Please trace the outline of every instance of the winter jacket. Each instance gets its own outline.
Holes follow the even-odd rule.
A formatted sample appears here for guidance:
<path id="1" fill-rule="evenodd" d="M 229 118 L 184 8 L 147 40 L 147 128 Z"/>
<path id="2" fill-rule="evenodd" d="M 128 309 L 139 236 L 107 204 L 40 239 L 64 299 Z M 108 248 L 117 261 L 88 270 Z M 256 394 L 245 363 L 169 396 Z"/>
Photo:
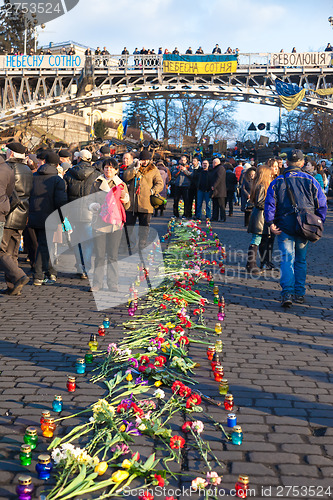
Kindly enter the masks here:
<path id="1" fill-rule="evenodd" d="M 29 199 L 33 183 L 33 175 L 30 168 L 25 164 L 19 161 L 15 158 L 10 158 L 7 162 L 8 166 L 13 169 L 15 178 L 15 190 L 19 199 L 19 203 L 14 210 L 10 213 L 6 219 L 5 228 L 12 229 L 21 230 L 25 229 L 27 223 L 29 211 Z"/>
<path id="2" fill-rule="evenodd" d="M 240 181 L 241 175 L 244 169 L 245 168 L 241 165 L 237 165 L 234 169 L 234 172 L 236 176 L 238 182 Z"/>
<path id="3" fill-rule="evenodd" d="M 106 194 L 115 186 L 121 186 L 124 192 L 124 198 L 126 201 L 122 204 L 125 210 L 129 209 L 130 205 L 128 190 L 126 185 L 116 174 L 114 178 L 108 181 L 104 176 L 105 175 L 100 175 L 94 182 L 91 188 L 90 194 L 94 196 L 89 196 L 89 206 L 90 208 L 92 203 L 99 203 L 100 206 L 102 206 L 105 200 Z M 100 216 L 100 209 L 99 211 L 95 211 L 92 220 L 92 226 L 94 230 L 99 231 L 108 231 L 109 224 L 103 221 L 103 220 Z"/>
<path id="4" fill-rule="evenodd" d="M 227 196 L 226 183 L 226 171 L 223 165 L 219 164 L 212 170 L 213 176 L 213 181 L 212 188 L 213 186 L 212 194 L 212 198 L 226 198 Z"/>
<path id="5" fill-rule="evenodd" d="M 248 232 L 251 233 L 260 235 L 267 232 L 267 226 L 264 231 L 265 224 L 264 213 L 265 200 L 266 196 L 264 186 L 258 185 L 255 194 L 254 207 L 251 214 L 248 227 Z"/>
<path id="6" fill-rule="evenodd" d="M 14 172 L 6 163 L 1 156 L 0 161 L 0 222 L 4 222 L 6 217 L 10 210 L 10 201 L 9 199 L 14 189 L 15 182 Z"/>
<path id="7" fill-rule="evenodd" d="M 226 187 L 227 191 L 231 191 L 234 192 L 238 183 L 236 174 L 231 170 L 226 170 Z"/>
<path id="8" fill-rule="evenodd" d="M 324 189 L 324 183 L 322 175 L 319 173 L 318 173 L 314 175 L 314 177 L 318 182 L 320 185 L 323 191 Z"/>
<path id="9" fill-rule="evenodd" d="M 213 183 L 214 178 L 214 174 L 213 170 L 209 170 L 200 169 L 196 176 L 196 185 L 198 190 L 205 192 L 211 192 L 211 187 Z"/>
<path id="10" fill-rule="evenodd" d="M 103 163 L 106 159 L 110 159 L 111 158 L 110 154 L 109 156 L 102 156 L 95 162 L 94 162 L 92 166 L 99 172 L 99 176 L 101 172 L 102 174 L 103 172 Z"/>
<path id="11" fill-rule="evenodd" d="M 67 203 L 66 185 L 64 180 L 59 176 L 56 165 L 48 164 L 43 164 L 33 175 L 33 186 L 30 198 L 29 215 L 28 226 L 34 228 L 45 229 L 45 222 L 48 216 L 54 211 Z"/>
<path id="12" fill-rule="evenodd" d="M 159 171 L 151 161 L 147 166 L 147 167 L 138 169 L 137 167 L 131 165 L 123 172 L 123 179 L 127 184 L 131 203 L 129 211 L 136 213 L 138 212 L 143 213 L 153 213 L 154 210 L 150 202 L 150 198 L 151 194 L 157 194 L 161 192 L 163 188 L 163 181 Z"/>
<path id="13" fill-rule="evenodd" d="M 67 189 L 68 202 L 71 202 L 80 198 L 82 198 L 90 194 L 93 184 L 100 174 L 100 172 L 93 167 L 90 163 L 82 161 L 67 171 L 64 177 Z M 78 203 L 75 204 L 75 208 L 81 212 L 73 214 L 73 218 L 82 222 L 89 222 L 92 218 L 92 213 L 88 210 L 87 205 L 83 199 L 82 204 Z"/>
<path id="14" fill-rule="evenodd" d="M 243 177 L 243 180 L 241 186 L 241 211 L 245 211 L 245 207 L 249 197 L 250 197 L 251 188 L 253 181 L 253 179 L 248 179 L 245 177 Z"/>
<path id="15" fill-rule="evenodd" d="M 192 170 L 189 168 L 184 171 L 181 171 L 177 166 L 173 171 L 172 176 L 174 180 L 174 185 L 180 187 L 184 187 L 188 188 L 191 186 L 191 182 Z"/>
<path id="16" fill-rule="evenodd" d="M 160 163 L 157 167 L 161 176 L 163 183 L 163 188 L 160 192 L 159 194 L 163 197 L 166 198 L 167 196 L 167 186 L 169 182 L 169 178 L 168 171 L 167 167 L 163 166 Z"/>
<path id="17" fill-rule="evenodd" d="M 289 198 L 284 177 L 281 175 L 272 181 L 267 191 L 264 213 L 266 222 L 269 226 L 273 223 L 280 229 L 287 234 L 292 235 L 296 235 L 296 216 Z M 284 171 L 293 192 L 297 205 L 300 209 L 304 209 L 319 216 L 324 222 L 326 217 L 327 209 L 327 202 L 326 197 L 318 182 L 310 175 L 295 167 L 290 167 Z"/>

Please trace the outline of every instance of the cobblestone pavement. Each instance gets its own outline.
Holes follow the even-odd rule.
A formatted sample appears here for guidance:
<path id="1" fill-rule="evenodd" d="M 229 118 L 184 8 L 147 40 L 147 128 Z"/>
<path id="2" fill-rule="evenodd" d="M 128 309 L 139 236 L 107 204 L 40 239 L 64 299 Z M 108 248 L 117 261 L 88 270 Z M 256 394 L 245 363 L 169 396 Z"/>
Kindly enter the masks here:
<path id="1" fill-rule="evenodd" d="M 231 494 L 239 473 L 248 474 L 255 498 L 329 498 L 333 493 L 333 433 L 332 384 L 333 312 L 332 254 L 333 232 L 333 212 L 329 211 L 325 234 L 321 241 L 310 246 L 308 257 L 308 292 L 306 305 L 295 305 L 287 311 L 281 309 L 279 301 L 279 285 L 276 277 L 269 275 L 255 279 L 248 278 L 244 272 L 245 256 L 250 238 L 243 226 L 243 217 L 237 206 L 233 217 L 214 225 L 227 251 L 227 269 L 222 281 L 227 313 L 223 331 L 224 347 L 223 366 L 238 408 L 236 417 L 244 432 L 244 443 L 237 447 L 223 441 L 220 433 L 207 427 L 206 434 L 217 457 L 226 464 L 220 496 Z M 93 386 L 85 376 L 79 379 L 77 392 L 71 396 L 66 390 L 66 374 L 73 374 L 73 363 L 86 349 L 90 334 L 100 323 L 104 313 L 97 312 L 86 282 L 63 275 L 54 286 L 35 287 L 27 284 L 20 297 L 0 297 L 1 372 L 0 379 L 0 500 L 15 498 L 14 492 L 18 474 L 24 471 L 17 458 L 26 425 L 37 425 L 42 410 L 50 407 L 54 394 L 62 394 L 66 408 L 65 415 L 83 408 L 105 394 L 103 384 Z M 220 398 L 204 357 L 202 348 L 191 347 L 190 354 L 202 363 L 197 376 L 201 391 L 211 397 Z M 178 486 L 190 487 L 190 471 L 197 473 L 200 469 L 198 457 L 189 453 L 185 469 Z M 226 421 L 226 412 L 212 405 L 205 405 L 205 412 L 222 422 Z M 153 225 L 161 234 L 165 233 L 167 217 L 153 219 Z M 124 308 L 119 308 L 111 316 L 118 324 L 129 317 Z M 206 317 L 211 325 L 215 322 L 216 312 L 211 306 Z M 116 328 L 104 341 L 117 340 L 120 330 Z M 146 441 L 141 453 L 150 455 L 153 444 L 148 446 Z M 45 451 L 46 445 L 42 440 L 37 451 Z M 59 434 L 65 432 L 67 423 L 58 429 Z M 78 417 L 70 425 L 76 425 L 81 421 Z"/>

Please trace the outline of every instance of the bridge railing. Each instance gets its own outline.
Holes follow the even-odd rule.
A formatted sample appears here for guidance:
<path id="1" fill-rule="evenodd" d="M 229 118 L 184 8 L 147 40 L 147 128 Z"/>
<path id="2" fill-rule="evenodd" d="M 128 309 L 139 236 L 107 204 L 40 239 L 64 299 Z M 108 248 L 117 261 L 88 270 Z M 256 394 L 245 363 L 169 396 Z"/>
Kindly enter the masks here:
<path id="1" fill-rule="evenodd" d="M 125 73 L 129 71 L 148 72 L 161 72 L 163 67 L 163 55 L 156 54 L 146 55 L 141 54 L 121 55 L 94 55 L 90 56 L 74 55 L 53 54 L 51 55 L 6 55 L 0 56 L 0 71 L 3 72 L 38 70 L 81 70 L 88 67 L 94 71 L 104 70 L 112 73 L 116 72 Z M 280 68 L 327 67 L 331 65 L 332 52 L 313 52 L 309 53 L 238 53 L 238 70 L 255 69 L 262 69 L 271 70 L 275 68 Z"/>

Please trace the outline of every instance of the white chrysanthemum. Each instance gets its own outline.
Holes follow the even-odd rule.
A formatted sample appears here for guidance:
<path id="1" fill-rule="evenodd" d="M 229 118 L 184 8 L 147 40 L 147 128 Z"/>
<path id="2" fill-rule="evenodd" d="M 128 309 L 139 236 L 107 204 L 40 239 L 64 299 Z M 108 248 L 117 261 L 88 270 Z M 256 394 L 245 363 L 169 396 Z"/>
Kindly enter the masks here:
<path id="1" fill-rule="evenodd" d="M 162 389 L 158 389 L 153 393 L 153 397 L 154 396 L 159 399 L 164 399 L 165 397 L 165 393 Z"/>

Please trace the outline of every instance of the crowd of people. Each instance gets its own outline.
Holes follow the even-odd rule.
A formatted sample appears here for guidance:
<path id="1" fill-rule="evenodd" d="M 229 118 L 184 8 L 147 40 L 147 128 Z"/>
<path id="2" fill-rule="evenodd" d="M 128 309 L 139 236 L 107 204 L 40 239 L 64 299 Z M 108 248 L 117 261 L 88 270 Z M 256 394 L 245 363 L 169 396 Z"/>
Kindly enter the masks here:
<path id="1" fill-rule="evenodd" d="M 17 296 L 30 279 L 18 265 L 18 255 L 22 236 L 33 274 L 33 284 L 37 286 L 56 283 L 57 273 L 50 259 L 45 226 L 46 217 L 68 203 L 86 199 L 88 195 L 93 196 L 88 205 L 80 205 L 80 217 L 74 221 L 74 228 L 82 239 L 75 252 L 78 278 L 85 279 L 92 266 L 92 256 L 95 255 L 92 291 L 102 290 L 104 286 L 104 260 L 108 264 L 106 282 L 109 290 L 117 291 L 117 261 L 122 229 L 125 225 L 130 235 L 137 220 L 139 224 L 138 251 L 146 247 L 151 216 L 163 215 L 168 196 L 173 197 L 173 216 L 179 218 L 210 220 L 217 223 L 226 223 L 227 215 L 232 218 L 235 205 L 239 205 L 244 215 L 244 223 L 251 235 L 246 268 L 251 277 L 260 275 L 263 269 L 273 270 L 275 266 L 272 257 L 275 236 L 278 235 L 280 251 L 285 255 L 286 261 L 281 286 L 284 306 L 289 306 L 294 295 L 299 303 L 304 300 L 306 266 L 304 245 L 295 237 L 291 246 L 289 240 L 294 222 L 291 203 L 286 198 L 286 188 L 283 175 L 290 175 L 297 199 L 324 220 L 326 212 L 326 192 L 333 183 L 331 173 L 324 161 L 317 163 L 312 160 L 305 160 L 301 151 L 292 152 L 284 165 L 282 158 L 272 158 L 262 165 L 241 160 L 215 158 L 211 161 L 195 155 L 190 163 L 185 154 L 179 160 L 171 159 L 164 160 L 145 149 L 138 153 L 126 152 L 119 162 L 110 154 L 110 146 L 104 145 L 94 154 L 87 148 L 73 153 L 64 149 L 57 151 L 42 149 L 31 155 L 20 142 L 11 141 L 6 146 L 5 157 L 0 156 L 0 269 L 4 271 L 7 288 L 2 293 Z M 162 200 L 154 206 L 152 197 Z M 258 253 L 260 265 L 256 265 Z"/>

